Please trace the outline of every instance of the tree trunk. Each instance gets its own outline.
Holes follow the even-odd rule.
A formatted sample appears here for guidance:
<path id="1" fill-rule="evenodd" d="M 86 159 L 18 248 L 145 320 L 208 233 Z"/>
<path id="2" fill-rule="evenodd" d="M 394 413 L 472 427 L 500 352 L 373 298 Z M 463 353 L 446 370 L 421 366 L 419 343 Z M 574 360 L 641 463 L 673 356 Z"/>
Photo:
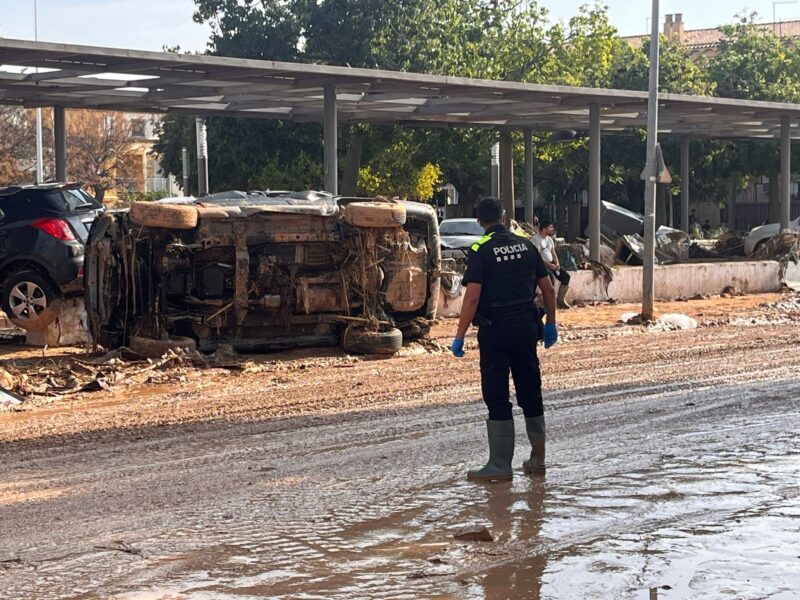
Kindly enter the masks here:
<path id="1" fill-rule="evenodd" d="M 778 171 L 772 171 L 768 174 L 769 182 L 769 195 L 768 218 L 769 223 L 780 223 L 780 177 Z"/>
<path id="2" fill-rule="evenodd" d="M 556 204 L 556 211 L 555 226 L 556 224 L 557 235 L 562 236 L 567 235 L 567 226 L 566 211 L 568 199 L 564 193 L 559 198 Z M 572 195 L 568 193 L 567 195 Z"/>
<path id="3" fill-rule="evenodd" d="M 92 186 L 93 191 L 96 199 L 99 203 L 103 203 L 104 198 L 106 191 L 105 187 L 99 186 Z"/>
<path id="4" fill-rule="evenodd" d="M 581 230 L 581 202 L 577 201 L 569 201 L 568 204 L 567 228 L 563 233 L 563 234 L 568 242 L 574 242 L 577 237 L 581 237 L 580 228 Z"/>
<path id="5" fill-rule="evenodd" d="M 358 192 L 357 188 L 358 178 L 358 174 L 361 166 L 361 162 L 364 144 L 363 136 L 357 133 L 351 135 L 350 142 L 345 159 L 345 166 L 343 174 L 341 193 L 344 196 L 356 196 Z"/>

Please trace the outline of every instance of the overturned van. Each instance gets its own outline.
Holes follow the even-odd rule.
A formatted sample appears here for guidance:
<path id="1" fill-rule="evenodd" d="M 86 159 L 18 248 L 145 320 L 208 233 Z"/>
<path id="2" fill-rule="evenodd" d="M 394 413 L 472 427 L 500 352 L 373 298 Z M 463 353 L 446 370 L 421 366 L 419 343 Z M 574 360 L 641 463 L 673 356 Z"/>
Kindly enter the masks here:
<path id="1" fill-rule="evenodd" d="M 336 197 L 320 192 L 287 192 L 278 194 L 221 194 L 203 201 L 134 203 L 128 211 L 109 212 L 96 219 L 86 246 L 85 297 L 90 330 L 95 342 L 109 348 L 127 345 L 134 339 L 157 345 L 169 344 L 171 340 L 191 340 L 200 351 L 213 351 L 222 343 L 244 352 L 342 344 L 346 350 L 359 353 L 392 354 L 400 348 L 403 341 L 426 334 L 435 316 L 440 284 L 440 241 L 434 208 L 414 202 Z"/>

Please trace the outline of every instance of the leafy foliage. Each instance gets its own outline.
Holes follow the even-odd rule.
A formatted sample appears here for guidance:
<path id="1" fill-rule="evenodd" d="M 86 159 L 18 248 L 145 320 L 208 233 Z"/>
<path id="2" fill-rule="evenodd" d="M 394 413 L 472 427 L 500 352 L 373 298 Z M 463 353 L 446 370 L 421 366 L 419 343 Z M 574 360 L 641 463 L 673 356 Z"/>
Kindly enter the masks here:
<path id="1" fill-rule="evenodd" d="M 756 14 L 739 15 L 738 23 L 722 27 L 723 37 L 717 54 L 710 66 L 710 74 L 720 96 L 733 98 L 795 102 L 800 101 L 800 57 L 794 40 L 777 36 L 771 28 L 765 28 L 755 22 Z"/>
<path id="2" fill-rule="evenodd" d="M 67 142 L 70 151 L 67 158 L 67 169 L 70 177 L 81 182 L 92 189 L 96 198 L 102 201 L 106 191 L 115 187 L 121 182 L 133 176 L 135 165 L 134 157 L 136 153 L 133 143 L 134 139 L 131 122 L 121 113 L 104 113 L 86 110 L 78 110 L 66 112 Z"/>
<path id="3" fill-rule="evenodd" d="M 106 191 L 118 186 L 120 182 L 131 177 L 133 173 L 135 152 L 130 122 L 120 113 L 108 113 L 86 110 L 68 110 L 66 114 L 67 142 L 69 150 L 67 158 L 67 171 L 69 179 L 78 181 L 90 188 L 101 201 Z M 1 107 L 0 112 L 0 185 L 33 183 L 35 179 L 35 111 L 14 107 Z M 43 173 L 45 181 L 53 179 L 55 175 L 53 144 L 53 116 L 51 110 L 43 110 L 42 119 L 43 141 Z"/>
<path id="4" fill-rule="evenodd" d="M 566 24 L 549 24 L 547 11 L 537 3 L 514 0 L 195 0 L 195 19 L 212 27 L 209 52 L 221 55 L 422 72 L 446 75 L 568 85 L 646 90 L 648 80 L 649 42 L 637 49 L 618 37 L 604 5 L 585 6 Z M 412 129 L 364 125 L 340 127 L 339 149 L 355 163 L 343 165 L 346 172 L 357 173 L 361 193 L 383 193 L 424 199 L 436 180 L 454 183 L 466 204 L 489 191 L 489 152 L 497 132 L 477 129 Z M 780 38 L 755 23 L 754 15 L 745 15 L 723 29 L 724 38 L 715 57 L 699 59 L 675 40 L 661 38 L 660 85 L 663 92 L 772 100 L 797 101 L 800 96 L 800 56 L 793 41 Z M 211 188 L 293 188 L 322 186 L 322 138 L 319 125 L 272 121 L 210 119 L 209 126 Z M 749 177 L 774 172 L 777 155 L 772 144 L 695 142 L 692 153 L 692 197 L 725 201 L 732 189 L 745 185 Z M 535 146 L 535 181 L 543 196 L 563 206 L 587 187 L 588 142 L 584 140 L 556 146 L 545 141 L 549 132 L 541 132 Z M 644 161 L 644 136 L 640 131 L 603 137 L 603 197 L 639 209 L 643 190 L 639 177 Z M 180 177 L 180 147 L 194 147 L 194 122 L 184 117 L 169 117 L 163 124 L 158 149 L 166 171 Z M 679 142 L 665 137 L 662 141 L 668 165 L 679 165 Z M 517 190 L 523 181 L 521 136 L 516 136 Z M 672 194 L 678 189 L 679 179 L 675 172 Z"/>
<path id="5" fill-rule="evenodd" d="M 35 177 L 35 163 L 33 158 L 35 153 L 35 132 L 32 112 L 13 106 L 0 106 L 0 186 L 27 183 L 32 183 Z"/>

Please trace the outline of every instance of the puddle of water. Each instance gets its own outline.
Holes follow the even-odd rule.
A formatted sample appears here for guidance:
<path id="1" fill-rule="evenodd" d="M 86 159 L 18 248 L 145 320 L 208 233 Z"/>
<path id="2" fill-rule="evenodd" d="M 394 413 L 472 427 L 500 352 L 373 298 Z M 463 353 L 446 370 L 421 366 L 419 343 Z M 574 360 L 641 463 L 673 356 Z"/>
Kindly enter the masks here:
<path id="1" fill-rule="evenodd" d="M 200 518 L 143 543 L 149 557 L 138 560 L 136 577 L 130 577 L 131 557 L 107 557 L 109 572 L 127 573 L 118 600 L 238 599 L 247 598 L 351 600 L 366 598 L 465 600 L 583 598 L 587 599 L 796 598 L 800 585 L 800 498 L 800 440 L 788 423 L 784 431 L 746 431 L 734 439 L 731 433 L 678 439 L 670 452 L 657 451 L 638 468 L 560 484 L 558 468 L 552 469 L 544 481 L 517 476 L 512 483 L 482 486 L 464 482 L 460 466 L 421 489 L 401 480 L 383 482 L 379 497 L 364 490 L 307 519 L 291 514 L 273 513 L 278 497 L 264 494 L 297 494 L 296 503 L 319 503 L 320 490 L 301 480 L 293 490 L 262 489 L 236 510 L 237 518 L 221 522 Z M 455 542 L 453 532 L 462 525 L 485 525 L 496 538 L 491 543 Z"/>

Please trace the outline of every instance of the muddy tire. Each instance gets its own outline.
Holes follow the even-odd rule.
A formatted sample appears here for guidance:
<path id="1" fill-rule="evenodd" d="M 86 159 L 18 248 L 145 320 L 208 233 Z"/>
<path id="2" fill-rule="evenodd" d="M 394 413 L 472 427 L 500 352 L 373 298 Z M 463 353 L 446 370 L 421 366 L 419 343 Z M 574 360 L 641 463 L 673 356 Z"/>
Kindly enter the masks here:
<path id="1" fill-rule="evenodd" d="M 355 227 L 382 228 L 399 227 L 406 223 L 406 211 L 403 205 L 395 202 L 354 202 L 344 206 L 344 219 L 346 223 Z"/>
<path id="2" fill-rule="evenodd" d="M 429 336 L 432 327 L 428 324 L 412 323 L 400 324 L 400 329 L 402 333 L 403 341 L 406 342 L 412 341 L 427 337 Z"/>
<path id="3" fill-rule="evenodd" d="M 399 329 L 393 328 L 387 331 L 375 332 L 366 330 L 360 327 L 355 327 L 351 326 L 346 329 L 342 335 L 342 347 L 347 353 L 362 354 L 393 355 L 402 348 L 403 334 Z"/>
<path id="4" fill-rule="evenodd" d="M 27 270 L 11 273 L 2 285 L 2 309 L 11 322 L 18 327 L 31 331 L 40 331 L 45 329 L 58 317 L 62 303 L 60 291 L 47 277 L 34 270 Z"/>
<path id="5" fill-rule="evenodd" d="M 130 218 L 134 224 L 147 227 L 163 228 L 184 230 L 196 227 L 198 219 L 198 212 L 196 206 L 184 204 L 162 204 L 154 202 L 133 202 L 130 209 Z"/>
<path id="6" fill-rule="evenodd" d="M 161 357 L 169 351 L 174 350 L 196 351 L 196 343 L 194 339 L 188 337 L 176 336 L 166 340 L 155 339 L 138 336 L 131 337 L 128 347 L 131 351 L 143 357 L 156 359 Z"/>

